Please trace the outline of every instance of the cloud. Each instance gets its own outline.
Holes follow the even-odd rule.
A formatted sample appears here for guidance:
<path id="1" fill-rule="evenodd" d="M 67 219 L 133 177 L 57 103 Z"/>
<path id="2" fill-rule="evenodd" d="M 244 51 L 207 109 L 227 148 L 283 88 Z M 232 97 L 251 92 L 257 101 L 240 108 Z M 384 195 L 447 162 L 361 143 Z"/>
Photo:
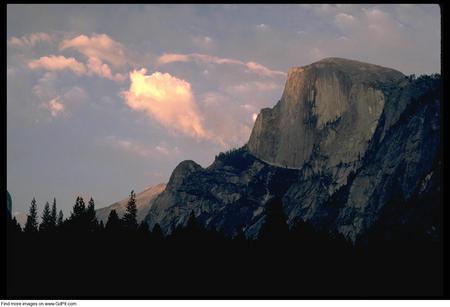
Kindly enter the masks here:
<path id="1" fill-rule="evenodd" d="M 258 91 L 262 92 L 267 91 L 272 91 L 281 88 L 281 84 L 273 82 L 251 81 L 252 82 L 239 83 L 239 84 L 226 87 L 226 91 L 232 94 L 238 94 L 246 92 L 251 92 Z"/>
<path id="2" fill-rule="evenodd" d="M 265 76 L 271 77 L 278 76 L 286 76 L 286 73 L 281 71 L 272 70 L 268 68 L 263 65 L 252 61 L 248 62 L 244 62 L 239 60 L 226 58 L 222 58 L 205 54 L 200 54 L 196 53 L 190 54 L 177 54 L 172 53 L 168 54 L 164 54 L 158 58 L 157 63 L 158 65 L 162 65 L 177 62 L 189 62 L 191 61 L 199 63 L 226 64 L 245 66 L 249 73 L 250 72 Z"/>
<path id="3" fill-rule="evenodd" d="M 255 122 L 257 118 L 258 114 L 257 113 L 253 113 L 252 115 L 252 119 L 254 123 Z"/>
<path id="4" fill-rule="evenodd" d="M 67 116 L 75 110 L 88 99 L 88 95 L 84 89 L 78 86 L 67 87 L 63 85 L 63 80 L 61 80 L 55 72 L 46 72 L 38 81 L 36 85 L 33 88 L 33 92 L 39 100 L 38 107 L 49 111 L 52 117 Z"/>
<path id="5" fill-rule="evenodd" d="M 84 35 L 80 35 L 72 39 L 63 41 L 60 45 L 60 50 L 63 51 L 69 49 L 74 49 L 89 58 L 95 58 L 109 63 L 116 67 L 121 67 L 127 63 L 125 48 L 122 44 L 115 41 L 105 34 L 94 34 L 90 37 Z"/>
<path id="6" fill-rule="evenodd" d="M 213 43 L 213 39 L 211 37 L 207 36 L 198 36 L 193 38 L 193 41 L 198 47 L 203 48 L 207 48 L 211 47 L 212 43 Z"/>
<path id="7" fill-rule="evenodd" d="M 69 70 L 73 72 L 78 75 L 82 75 L 88 73 L 84 64 L 79 62 L 73 57 L 67 58 L 63 56 L 49 55 L 51 56 L 44 56 L 36 60 L 32 60 L 28 63 L 28 67 L 33 70 L 38 69 L 43 69 L 52 71 L 65 70 Z"/>
<path id="8" fill-rule="evenodd" d="M 272 77 L 278 75 L 283 76 L 287 75 L 285 74 L 287 73 L 280 71 L 271 70 L 264 66 L 258 63 L 254 62 L 247 62 L 246 65 L 247 68 L 251 71 L 255 73 L 260 74 L 266 76 Z"/>
<path id="9" fill-rule="evenodd" d="M 61 101 L 59 96 L 54 98 L 47 103 L 41 105 L 41 107 L 46 109 L 49 110 L 52 117 L 57 117 L 63 115 L 67 115 L 64 104 Z"/>
<path id="10" fill-rule="evenodd" d="M 130 78 L 131 82 L 129 90 L 122 93 L 126 103 L 131 109 L 138 111 L 143 111 L 169 129 L 180 132 L 191 137 L 198 139 L 208 139 L 211 137 L 203 127 L 202 118 L 199 113 L 191 87 L 190 83 L 184 80 L 179 79 L 167 73 L 156 72 L 148 76 L 145 68 L 139 70 L 135 70 L 130 73 Z"/>
<path id="11" fill-rule="evenodd" d="M 191 60 L 189 55 L 179 54 L 163 54 L 163 55 L 159 57 L 157 61 L 158 63 L 158 64 L 162 65 L 174 62 L 187 62 Z"/>
<path id="12" fill-rule="evenodd" d="M 347 27 L 353 25 L 355 21 L 355 17 L 353 15 L 344 13 L 340 13 L 336 15 L 335 20 L 336 24 L 341 27 Z"/>
<path id="13" fill-rule="evenodd" d="M 110 67 L 105 63 L 101 63 L 103 62 L 99 59 L 94 57 L 90 57 L 88 60 L 87 66 L 89 70 L 90 73 L 112 80 L 120 82 L 124 81 L 127 77 L 119 73 L 114 74 L 112 73 Z"/>
<path id="14" fill-rule="evenodd" d="M 33 47 L 42 42 L 48 43 L 52 43 L 52 38 L 50 34 L 42 32 L 36 32 L 38 33 L 33 33 L 19 37 L 14 37 L 16 36 L 11 37 L 8 41 L 8 44 L 12 46 L 13 47 L 19 48 L 26 47 Z"/>
<path id="15" fill-rule="evenodd" d="M 152 153 L 152 152 L 151 148 L 133 140 L 126 139 L 115 137 L 117 136 L 109 136 L 105 138 L 107 143 L 112 145 L 123 150 L 142 157 L 149 157 Z"/>
<path id="16" fill-rule="evenodd" d="M 266 24 L 262 23 L 260 25 L 259 23 L 256 27 L 258 28 L 256 29 L 263 30 L 267 30 L 271 27 Z"/>
<path id="17" fill-rule="evenodd" d="M 161 143 L 155 146 L 151 146 L 138 141 L 137 140 L 124 138 L 113 136 L 107 136 L 105 140 L 106 144 L 108 144 L 119 149 L 144 158 L 165 156 L 177 155 L 181 152 L 177 146 L 173 147 L 168 146 L 165 142 L 161 142 Z"/>

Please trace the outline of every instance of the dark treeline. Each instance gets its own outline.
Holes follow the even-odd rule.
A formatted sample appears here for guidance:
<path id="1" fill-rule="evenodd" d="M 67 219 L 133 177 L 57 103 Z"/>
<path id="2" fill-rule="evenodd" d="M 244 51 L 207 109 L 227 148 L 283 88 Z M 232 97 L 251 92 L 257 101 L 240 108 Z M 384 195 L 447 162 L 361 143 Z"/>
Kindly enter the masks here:
<path id="1" fill-rule="evenodd" d="M 23 231 L 14 219 L 8 219 L 7 272 L 7 293 L 9 297 L 41 296 L 62 297 L 89 296 L 151 297 L 166 296 L 389 296 L 393 295 L 426 296 L 443 295 L 442 242 L 418 236 L 411 239 L 411 232 L 387 240 L 383 235 L 375 230 L 363 240 L 353 244 L 338 236 L 316 230 L 305 222 L 299 221 L 289 230 L 280 199 L 273 199 L 267 208 L 265 221 L 257 239 L 249 240 L 242 232 L 230 239 L 211 229 L 204 229 L 197 221 L 193 213 L 186 224 L 175 229 L 166 238 L 158 224 L 150 231 L 146 223 L 137 224 L 135 195 L 132 191 L 125 215 L 121 219 L 113 209 L 105 225 L 96 219 L 94 199 L 87 203 L 79 196 L 69 217 L 65 220 L 61 211 L 57 214 L 56 201 L 45 205 L 38 225 L 36 202 L 33 198 L 27 222 Z"/>

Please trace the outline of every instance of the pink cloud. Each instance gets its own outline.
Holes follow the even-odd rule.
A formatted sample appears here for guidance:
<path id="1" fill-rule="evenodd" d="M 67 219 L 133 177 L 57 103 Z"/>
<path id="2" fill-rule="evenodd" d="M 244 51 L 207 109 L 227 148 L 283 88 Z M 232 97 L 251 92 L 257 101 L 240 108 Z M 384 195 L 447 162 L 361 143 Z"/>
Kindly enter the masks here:
<path id="1" fill-rule="evenodd" d="M 50 113 L 52 117 L 57 117 L 63 115 L 67 115 L 64 104 L 62 102 L 60 99 L 60 97 L 59 96 L 50 100 L 49 102 L 45 103 L 42 104 L 41 107 L 46 109 L 51 112 Z"/>
<path id="2" fill-rule="evenodd" d="M 194 53 L 192 54 L 165 54 L 158 58 L 157 64 L 162 65 L 175 62 L 187 62 L 191 61 L 199 63 L 225 64 L 238 65 L 245 67 L 249 72 L 255 73 L 267 77 L 284 76 L 287 74 L 281 71 L 272 70 L 261 64 L 251 61 L 246 63 L 242 61 L 234 59 L 224 58 L 203 54 Z"/>
<path id="3" fill-rule="evenodd" d="M 127 60 L 124 47 L 122 44 L 115 41 L 105 34 L 94 34 L 90 37 L 84 35 L 80 35 L 72 39 L 63 41 L 60 45 L 60 50 L 74 49 L 81 53 L 89 58 L 95 58 L 109 63 L 116 67 L 122 66 L 126 64 Z"/>
<path id="4" fill-rule="evenodd" d="M 36 60 L 31 60 L 28 64 L 29 69 L 43 69 L 52 71 L 63 70 L 70 70 L 76 74 L 81 75 L 86 74 L 87 70 L 84 64 L 79 62 L 73 57 L 68 58 L 61 56 L 49 55 L 51 56 L 44 56 Z"/>
<path id="5" fill-rule="evenodd" d="M 48 34 L 43 32 L 39 32 L 37 33 L 32 33 L 28 35 L 25 35 L 19 38 L 20 37 L 11 37 L 9 41 L 8 42 L 11 46 L 19 48 L 24 47 L 33 47 L 39 43 L 41 42 L 52 43 L 52 37 Z"/>
<path id="6" fill-rule="evenodd" d="M 285 76 L 286 74 L 285 72 L 272 70 L 258 63 L 254 62 L 247 62 L 246 65 L 247 68 L 251 71 L 258 74 L 270 77 L 277 76 L 275 75 Z"/>
<path id="7" fill-rule="evenodd" d="M 112 80 L 121 82 L 121 81 L 125 81 L 126 77 L 119 73 L 113 74 L 110 68 L 106 63 L 101 63 L 103 62 L 99 59 L 94 57 L 92 57 L 88 59 L 87 67 L 88 67 L 90 73 Z"/>
<path id="8" fill-rule="evenodd" d="M 150 75 L 147 74 L 147 70 L 143 68 L 140 70 L 135 70 L 130 73 L 130 78 L 131 82 L 129 90 L 122 93 L 126 103 L 131 109 L 144 112 L 151 117 L 155 119 L 164 126 L 174 131 L 177 131 L 194 138 L 199 139 L 210 139 L 210 134 L 203 128 L 202 118 L 199 113 L 191 87 L 190 83 L 172 76 L 167 73 L 156 72 Z"/>
<path id="9" fill-rule="evenodd" d="M 158 64 L 162 64 L 161 65 L 170 63 L 175 62 L 186 62 L 190 61 L 190 59 L 188 55 L 180 54 L 164 54 L 158 58 Z"/>

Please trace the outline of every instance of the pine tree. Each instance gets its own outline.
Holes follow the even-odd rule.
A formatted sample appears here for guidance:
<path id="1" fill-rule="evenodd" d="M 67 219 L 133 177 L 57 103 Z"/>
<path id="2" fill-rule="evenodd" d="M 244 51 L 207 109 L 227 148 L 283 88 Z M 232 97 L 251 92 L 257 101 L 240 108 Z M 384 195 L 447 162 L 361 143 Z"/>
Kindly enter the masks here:
<path id="1" fill-rule="evenodd" d="M 51 213 L 51 227 L 53 230 L 56 226 L 57 218 L 56 199 L 57 198 L 54 198 Z"/>
<path id="2" fill-rule="evenodd" d="M 27 219 L 25 227 L 24 226 L 24 231 L 28 233 L 33 233 L 38 231 L 37 212 L 37 208 L 36 201 L 33 197 L 33 199 L 30 206 L 29 213 L 27 216 Z"/>
<path id="3" fill-rule="evenodd" d="M 48 202 L 46 202 L 43 212 L 41 220 L 41 223 L 39 227 L 39 231 L 44 232 L 51 230 L 52 222 L 52 218 L 50 208 L 50 206 Z"/>
<path id="4" fill-rule="evenodd" d="M 118 216 L 117 212 L 114 209 L 110 211 L 107 222 L 105 226 L 105 230 L 113 232 L 116 232 L 120 230 L 121 226 L 121 221 Z"/>
<path id="5" fill-rule="evenodd" d="M 62 210 L 60 210 L 58 216 L 56 225 L 58 226 L 56 227 L 61 227 L 63 223 L 63 214 Z"/>
<path id="6" fill-rule="evenodd" d="M 97 230 L 98 224 L 98 222 L 96 218 L 95 204 L 93 199 L 92 196 L 89 202 L 86 211 L 86 216 L 88 225 L 88 229 L 91 231 L 93 231 Z"/>
<path id="7" fill-rule="evenodd" d="M 128 230 L 136 230 L 138 225 L 137 222 L 136 215 L 137 217 L 136 196 L 133 190 L 132 190 L 130 194 L 130 196 L 126 209 L 126 211 L 123 217 L 123 221 L 124 227 Z"/>
<path id="8" fill-rule="evenodd" d="M 88 225 L 87 221 L 86 208 L 84 201 L 82 197 L 77 197 L 75 205 L 73 207 L 71 215 L 67 222 L 68 229 L 75 232 L 84 232 L 88 230 Z"/>
<path id="9" fill-rule="evenodd" d="M 84 216 L 86 209 L 84 201 L 82 197 L 77 197 L 75 205 L 73 207 L 73 211 L 71 215 L 71 217 L 72 219 Z"/>
<path id="10" fill-rule="evenodd" d="M 13 217 L 13 220 L 12 220 L 14 228 L 16 232 L 22 232 L 22 229 L 20 225 L 17 221 L 16 217 Z"/>

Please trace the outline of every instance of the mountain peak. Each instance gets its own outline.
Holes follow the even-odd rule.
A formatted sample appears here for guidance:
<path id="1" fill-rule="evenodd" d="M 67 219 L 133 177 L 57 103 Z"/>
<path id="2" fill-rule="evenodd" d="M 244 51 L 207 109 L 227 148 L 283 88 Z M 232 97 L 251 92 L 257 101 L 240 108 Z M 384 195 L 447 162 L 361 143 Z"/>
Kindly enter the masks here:
<path id="1" fill-rule="evenodd" d="M 249 140 L 248 145 L 250 152 L 259 158 L 274 165 L 296 168 L 300 168 L 312 157 L 314 149 L 331 157 L 327 162 L 331 166 L 341 163 L 347 163 L 357 160 L 359 153 L 364 152 L 374 132 L 384 107 L 385 97 L 380 85 L 387 84 L 394 84 L 405 79 L 404 75 L 396 70 L 358 61 L 332 57 L 301 67 L 293 67 L 289 71 L 282 98 L 273 109 L 266 109 L 259 114 Z"/>
<path id="2" fill-rule="evenodd" d="M 288 79 L 296 74 L 305 72 L 306 71 L 339 72 L 348 76 L 357 82 L 388 82 L 400 80 L 406 76 L 404 74 L 394 69 L 374 64 L 344 58 L 334 57 L 328 57 L 307 65 L 299 67 L 293 67 L 288 70 Z"/>

